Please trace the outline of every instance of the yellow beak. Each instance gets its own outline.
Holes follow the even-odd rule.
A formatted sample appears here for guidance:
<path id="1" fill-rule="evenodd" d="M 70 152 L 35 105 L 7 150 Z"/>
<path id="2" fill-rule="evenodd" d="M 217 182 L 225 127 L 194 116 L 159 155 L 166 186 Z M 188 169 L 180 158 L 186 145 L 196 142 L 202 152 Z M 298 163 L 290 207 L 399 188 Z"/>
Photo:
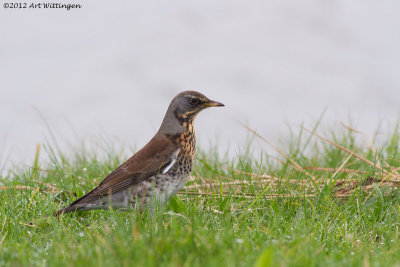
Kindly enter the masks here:
<path id="1" fill-rule="evenodd" d="M 225 105 L 219 102 L 211 100 L 210 100 L 204 104 L 206 107 L 220 107 L 225 106 Z"/>

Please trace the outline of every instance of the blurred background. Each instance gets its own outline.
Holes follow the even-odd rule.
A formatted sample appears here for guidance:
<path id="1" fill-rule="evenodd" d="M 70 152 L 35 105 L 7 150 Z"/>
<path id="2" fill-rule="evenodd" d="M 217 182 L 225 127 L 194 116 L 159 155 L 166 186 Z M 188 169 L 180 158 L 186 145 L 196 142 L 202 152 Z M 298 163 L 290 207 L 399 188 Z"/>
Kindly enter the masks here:
<path id="1" fill-rule="evenodd" d="M 206 110 L 197 118 L 196 127 L 199 146 L 206 149 L 211 144 L 218 145 L 223 152 L 227 149 L 234 154 L 248 142 L 250 134 L 238 122 L 246 123 L 270 141 L 275 142 L 288 135 L 288 125 L 294 129 L 302 123 L 311 128 L 325 110 L 322 124 L 326 129 L 339 128 L 343 122 L 371 135 L 381 126 L 382 133 L 393 130 L 400 111 L 400 1 L 347 0 L 267 1 L 131 1 L 72 0 L 67 3 L 83 4 L 81 9 L 0 9 L 0 167 L 18 166 L 32 163 L 37 145 L 50 137 L 48 125 L 52 130 L 61 148 L 67 150 L 84 142 L 90 144 L 104 137 L 115 142 L 126 150 L 126 155 L 145 144 L 157 130 L 171 99 L 182 90 L 198 90 L 212 99 L 223 102 L 227 107 Z"/>

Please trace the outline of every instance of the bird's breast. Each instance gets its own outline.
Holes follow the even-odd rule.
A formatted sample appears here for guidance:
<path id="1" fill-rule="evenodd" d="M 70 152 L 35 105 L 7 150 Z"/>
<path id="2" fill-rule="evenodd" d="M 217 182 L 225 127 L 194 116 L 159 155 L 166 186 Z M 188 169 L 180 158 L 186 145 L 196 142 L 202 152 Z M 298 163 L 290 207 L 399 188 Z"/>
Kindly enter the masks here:
<path id="1" fill-rule="evenodd" d="M 196 150 L 195 137 L 194 133 L 187 132 L 183 132 L 185 133 L 180 134 L 176 141 L 181 149 L 180 155 L 181 154 L 183 154 L 189 157 L 194 157 L 195 152 Z"/>
<path id="2" fill-rule="evenodd" d="M 189 176 L 191 172 L 193 164 L 193 157 L 188 156 L 183 154 L 179 154 L 177 159 L 173 166 L 166 173 L 166 174 L 172 177 L 182 177 Z"/>
<path id="3" fill-rule="evenodd" d="M 185 130 L 183 133 L 177 135 L 176 138 L 176 143 L 180 146 L 182 154 L 186 154 L 187 156 L 194 157 L 195 152 L 196 150 L 196 146 L 195 133 L 193 125 L 193 121 L 184 121 L 183 120 L 182 125 Z"/>

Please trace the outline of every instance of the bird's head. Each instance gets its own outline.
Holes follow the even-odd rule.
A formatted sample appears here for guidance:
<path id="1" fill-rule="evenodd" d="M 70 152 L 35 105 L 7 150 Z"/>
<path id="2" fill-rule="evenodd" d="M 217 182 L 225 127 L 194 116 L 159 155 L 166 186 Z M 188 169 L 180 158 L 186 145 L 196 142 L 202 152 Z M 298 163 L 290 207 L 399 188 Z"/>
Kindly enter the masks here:
<path id="1" fill-rule="evenodd" d="M 194 91 L 185 91 L 178 94 L 172 101 L 169 107 L 160 130 L 164 128 L 169 132 L 174 125 L 178 128 L 184 124 L 191 124 L 196 116 L 200 111 L 209 107 L 221 107 L 225 105 L 221 103 L 216 101 L 211 100 L 202 94 L 198 92 Z"/>
<path id="2" fill-rule="evenodd" d="M 174 110 L 174 114 L 179 118 L 193 120 L 198 113 L 202 110 L 209 107 L 216 107 L 225 106 L 221 103 L 216 101 L 211 100 L 202 94 L 198 92 L 194 91 L 184 91 L 176 96 L 172 101 L 170 107 Z"/>

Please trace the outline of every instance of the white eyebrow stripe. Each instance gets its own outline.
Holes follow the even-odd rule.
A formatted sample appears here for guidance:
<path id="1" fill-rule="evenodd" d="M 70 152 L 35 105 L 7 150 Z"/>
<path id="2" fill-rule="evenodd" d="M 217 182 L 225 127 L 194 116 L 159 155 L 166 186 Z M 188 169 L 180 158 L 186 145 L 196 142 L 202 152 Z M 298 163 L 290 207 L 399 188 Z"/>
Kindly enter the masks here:
<path id="1" fill-rule="evenodd" d="M 170 163 L 162 170 L 162 174 L 164 174 L 169 171 L 171 167 L 175 164 L 177 157 L 178 153 L 179 155 L 180 148 L 177 149 L 177 150 L 172 153 L 171 157 L 172 159 Z"/>

